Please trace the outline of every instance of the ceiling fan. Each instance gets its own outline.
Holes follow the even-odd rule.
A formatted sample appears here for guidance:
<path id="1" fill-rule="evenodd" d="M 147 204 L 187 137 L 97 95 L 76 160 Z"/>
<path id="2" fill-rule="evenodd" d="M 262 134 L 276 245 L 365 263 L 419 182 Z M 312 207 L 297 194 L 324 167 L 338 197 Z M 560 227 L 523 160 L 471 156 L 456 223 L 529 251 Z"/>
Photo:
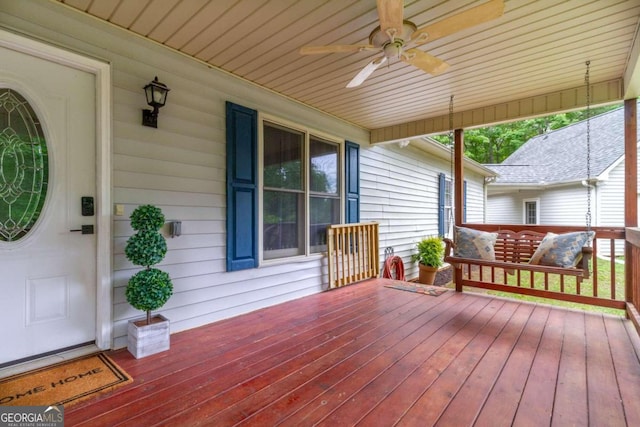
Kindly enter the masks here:
<path id="1" fill-rule="evenodd" d="M 415 47 L 502 16 L 504 8 L 504 0 L 491 0 L 485 3 L 444 19 L 433 24 L 418 29 L 414 23 L 403 19 L 403 0 L 377 0 L 377 8 L 380 25 L 373 30 L 369 37 L 369 44 L 351 45 L 306 46 L 299 49 L 300 54 L 306 55 L 336 53 L 350 53 L 364 51 L 381 51 L 382 55 L 375 58 L 370 62 L 347 84 L 348 88 L 359 86 L 381 65 L 392 58 L 396 58 L 417 67 L 430 74 L 437 75 L 445 71 L 450 66 L 445 62 Z"/>

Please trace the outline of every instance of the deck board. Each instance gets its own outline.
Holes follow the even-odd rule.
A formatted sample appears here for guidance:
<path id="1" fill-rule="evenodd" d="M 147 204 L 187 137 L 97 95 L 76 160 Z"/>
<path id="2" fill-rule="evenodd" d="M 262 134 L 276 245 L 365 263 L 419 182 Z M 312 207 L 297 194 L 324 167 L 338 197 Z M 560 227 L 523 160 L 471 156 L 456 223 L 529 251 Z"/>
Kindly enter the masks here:
<path id="1" fill-rule="evenodd" d="M 377 417 L 376 421 L 381 425 L 393 425 L 397 419 L 395 415 L 402 416 L 403 412 L 410 408 L 439 373 L 455 356 L 460 350 L 466 338 L 461 336 L 466 331 L 465 326 L 487 305 L 488 301 L 473 301 L 468 305 L 464 306 L 445 324 L 440 326 L 436 334 L 429 340 L 423 343 L 424 351 L 414 354 L 412 358 L 395 365 L 393 370 L 383 377 L 378 378 L 359 390 L 341 405 L 321 421 L 328 425 L 347 425 L 351 422 L 362 417 L 382 403 L 385 403 L 384 418 Z M 357 405 L 345 404 L 357 401 Z"/>
<path id="2" fill-rule="evenodd" d="M 451 399 L 459 390 L 503 329 L 509 321 L 517 305 L 508 303 L 496 301 L 494 304 L 496 312 L 491 314 L 489 321 L 484 325 L 478 324 L 478 330 L 463 350 L 442 373 L 434 383 L 421 396 L 401 420 L 399 425 L 434 425 L 448 405 Z M 375 412 L 369 418 L 368 422 L 375 422 Z"/>
<path id="3" fill-rule="evenodd" d="M 550 311 L 548 307 L 540 307 L 535 308 L 527 322 L 523 331 L 516 345 L 506 361 L 502 371 L 479 415 L 474 423 L 479 426 L 490 426 L 511 424 L 518 407 L 534 358 L 545 325 Z"/>
<path id="4" fill-rule="evenodd" d="M 586 316 L 585 322 L 586 330 L 587 370 L 589 420 L 592 425 L 625 425 L 625 419 L 619 390 L 617 384 L 616 374 L 610 352 L 608 340 L 596 338 L 606 336 L 603 318 L 592 316 Z"/>
<path id="5" fill-rule="evenodd" d="M 523 305 L 519 304 L 513 315 L 509 318 L 508 327 L 505 327 L 489 349 L 478 363 L 476 367 L 468 377 L 463 379 L 464 384 L 455 396 L 457 397 L 451 400 L 436 424 L 446 426 L 463 426 L 472 425 L 490 394 L 501 372 L 505 362 L 508 358 L 517 342 L 522 331 L 534 308 L 534 305 Z"/>
<path id="6" fill-rule="evenodd" d="M 562 337 L 566 312 L 554 309 L 549 315 L 545 328 L 526 382 L 521 401 L 526 403 L 518 406 L 513 426 L 522 426 L 531 425 L 529 420 L 535 419 L 543 425 L 550 425 L 553 409 L 554 397 L 557 380 L 563 341 Z"/>
<path id="7" fill-rule="evenodd" d="M 315 407 L 329 408 L 342 401 L 384 370 L 403 358 L 428 336 L 429 331 L 435 331 L 439 324 L 443 324 L 448 317 L 443 315 L 452 310 L 454 302 L 450 298 L 453 294 L 449 294 L 436 304 L 424 308 L 421 315 L 416 318 L 389 338 L 397 342 L 392 345 L 388 344 L 377 351 L 362 352 L 344 360 L 323 372 L 317 377 L 285 394 L 253 416 L 244 420 L 244 424 L 274 425 L 283 421 L 292 414 L 299 411 L 304 407 L 311 413 Z M 295 419 L 301 419 L 303 413 L 299 413 Z M 439 315 L 439 321 L 434 320 Z M 421 334 L 416 333 L 420 329 Z"/>
<path id="8" fill-rule="evenodd" d="M 582 426 L 588 425 L 587 387 L 586 372 L 586 338 L 585 334 L 584 313 L 567 312 L 565 320 L 562 354 L 561 354 L 552 420 L 552 426 L 565 426 L 569 425 Z"/>
<path id="9" fill-rule="evenodd" d="M 107 426 L 126 425 L 245 425 L 249 426 L 362 425 L 522 426 L 533 425 L 640 425 L 640 364 L 636 337 L 625 319 L 467 293 L 448 292 L 438 298 L 383 287 L 386 281 L 378 279 L 315 295 L 172 335 L 171 350 L 136 361 L 125 349 L 110 353 L 113 359 L 134 378 L 134 383 L 65 409 L 65 425 Z"/>
<path id="10" fill-rule="evenodd" d="M 639 340 L 638 336 L 629 337 L 627 334 L 630 332 L 636 334 L 635 330 L 628 331 L 621 319 L 605 318 L 605 325 L 609 342 L 612 357 L 616 373 L 624 373 L 624 375 L 616 375 L 616 378 L 621 396 L 623 407 L 625 411 L 625 418 L 628 425 L 635 426 L 640 426 L 640 390 L 637 386 L 640 382 L 640 367 L 637 362 L 638 358 L 637 349 L 630 343 L 629 338 Z"/>
<path id="11" fill-rule="evenodd" d="M 244 405 L 237 404 L 229 407 L 225 403 L 220 409 L 211 401 L 195 409 L 205 413 L 213 413 L 218 410 L 223 410 L 210 419 L 198 417 L 192 420 L 185 414 L 180 416 L 180 421 L 186 421 L 190 425 L 197 425 L 197 422 L 207 422 L 213 425 L 232 425 L 243 420 L 262 404 L 272 401 L 285 389 L 295 388 L 314 378 L 349 357 L 359 356 L 364 361 L 383 350 L 401 334 L 404 327 L 422 313 L 424 309 L 421 305 L 412 303 L 404 306 L 380 318 L 381 324 L 376 321 L 374 329 L 371 324 L 363 324 L 342 336 L 335 337 L 328 346 L 322 345 L 302 354 L 295 348 L 296 357 L 279 366 L 265 371 L 258 376 L 229 391 L 226 401 L 241 402 L 251 397 L 260 402 L 256 404 Z"/>

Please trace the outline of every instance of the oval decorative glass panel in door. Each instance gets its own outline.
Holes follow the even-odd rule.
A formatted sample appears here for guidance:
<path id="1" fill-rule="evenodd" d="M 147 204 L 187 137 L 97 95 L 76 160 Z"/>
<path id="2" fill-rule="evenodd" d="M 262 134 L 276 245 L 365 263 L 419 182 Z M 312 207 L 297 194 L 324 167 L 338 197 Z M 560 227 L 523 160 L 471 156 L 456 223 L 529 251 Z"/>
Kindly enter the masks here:
<path id="1" fill-rule="evenodd" d="M 31 230 L 40 216 L 46 198 L 48 183 L 48 152 L 40 121 L 28 101 L 13 89 L 0 88 L 0 242 L 13 242 L 24 238 Z"/>

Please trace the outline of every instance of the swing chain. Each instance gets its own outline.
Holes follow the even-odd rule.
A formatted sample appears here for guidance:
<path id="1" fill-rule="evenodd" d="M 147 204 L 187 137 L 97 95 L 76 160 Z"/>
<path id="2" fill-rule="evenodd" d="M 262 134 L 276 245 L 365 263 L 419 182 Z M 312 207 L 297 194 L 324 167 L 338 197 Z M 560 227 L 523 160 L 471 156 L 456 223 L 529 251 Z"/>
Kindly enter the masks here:
<path id="1" fill-rule="evenodd" d="M 586 137 L 587 159 L 586 171 L 587 173 L 587 201 L 586 224 L 587 232 L 591 231 L 591 222 L 592 218 L 591 207 L 591 152 L 590 129 L 591 106 L 590 79 L 589 73 L 590 69 L 590 61 L 586 61 L 586 71 L 585 75 L 586 93 L 586 102 L 587 106 L 586 113 Z"/>
<path id="2" fill-rule="evenodd" d="M 454 204 L 454 168 L 455 158 L 453 120 L 454 122 L 454 106 L 453 102 L 454 98 L 454 95 L 451 95 L 449 105 L 449 134 L 450 154 L 451 158 L 450 167 L 450 183 L 449 198 L 450 196 L 449 205 L 450 206 L 449 213 L 449 219 L 448 223 L 449 227 L 445 230 L 445 234 L 450 230 L 454 220 L 453 210 Z"/>

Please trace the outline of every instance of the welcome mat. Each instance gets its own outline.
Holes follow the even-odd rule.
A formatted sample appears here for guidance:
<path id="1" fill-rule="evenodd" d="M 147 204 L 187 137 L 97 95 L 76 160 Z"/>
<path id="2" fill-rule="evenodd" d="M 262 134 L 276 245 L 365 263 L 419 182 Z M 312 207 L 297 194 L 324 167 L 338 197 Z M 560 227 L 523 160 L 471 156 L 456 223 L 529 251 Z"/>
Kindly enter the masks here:
<path id="1" fill-rule="evenodd" d="M 433 296 L 439 296 L 449 290 L 445 288 L 441 288 L 433 286 L 419 284 L 400 282 L 398 281 L 388 285 L 384 285 L 385 287 L 423 294 Z"/>
<path id="2" fill-rule="evenodd" d="M 40 406 L 47 405 L 52 406 L 72 404 L 128 383 L 133 381 L 122 369 L 104 354 L 99 353 L 63 362 L 24 373 L 11 376 L 0 380 L 0 405 L 17 406 Z"/>

